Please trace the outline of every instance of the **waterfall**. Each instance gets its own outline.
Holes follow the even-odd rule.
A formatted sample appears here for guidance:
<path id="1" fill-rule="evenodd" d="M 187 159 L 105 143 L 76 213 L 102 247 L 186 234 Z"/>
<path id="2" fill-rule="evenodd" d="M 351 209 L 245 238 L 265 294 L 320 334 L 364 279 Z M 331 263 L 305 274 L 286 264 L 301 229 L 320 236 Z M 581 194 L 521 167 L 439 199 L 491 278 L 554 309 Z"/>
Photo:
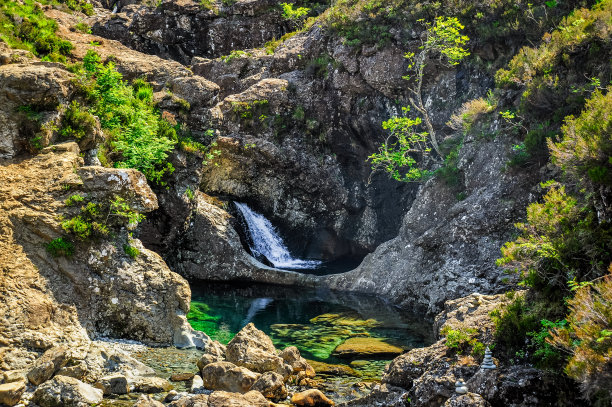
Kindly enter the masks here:
<path id="1" fill-rule="evenodd" d="M 235 202 L 236 207 L 240 212 L 246 223 L 247 229 L 250 239 L 249 245 L 252 253 L 256 257 L 262 256 L 269 260 L 275 267 L 283 269 L 315 269 L 323 262 L 314 260 L 305 260 L 294 258 L 289 251 L 277 231 L 270 222 L 263 215 L 256 212 L 251 209 L 244 203 Z"/>

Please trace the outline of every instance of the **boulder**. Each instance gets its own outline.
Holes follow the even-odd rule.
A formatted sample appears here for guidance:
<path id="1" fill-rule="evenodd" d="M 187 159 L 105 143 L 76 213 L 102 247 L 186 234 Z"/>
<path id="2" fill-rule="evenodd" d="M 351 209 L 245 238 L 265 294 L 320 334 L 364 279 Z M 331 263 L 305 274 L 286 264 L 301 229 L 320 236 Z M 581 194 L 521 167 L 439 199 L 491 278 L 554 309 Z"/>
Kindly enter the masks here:
<path id="1" fill-rule="evenodd" d="M 274 372 L 266 372 L 259 377 L 249 390 L 259 391 L 265 398 L 275 401 L 280 401 L 287 398 L 287 390 L 284 384 L 283 376 Z"/>
<path id="2" fill-rule="evenodd" d="M 334 350 L 333 354 L 336 356 L 346 358 L 364 358 L 375 357 L 396 356 L 403 353 L 403 349 L 389 344 L 380 338 L 364 337 L 354 337 L 348 339 Z"/>
<path id="3" fill-rule="evenodd" d="M 314 389 L 310 389 L 308 390 L 294 394 L 291 399 L 291 403 L 299 407 L 322 407 L 333 406 L 336 404 L 324 395 L 320 390 Z"/>
<path id="4" fill-rule="evenodd" d="M 226 346 L 222 344 L 217 341 L 209 341 L 206 347 L 205 352 L 197 363 L 197 366 L 200 371 L 207 365 L 219 361 L 223 361 L 225 357 Z M 198 198 L 202 195 L 198 193 Z"/>
<path id="5" fill-rule="evenodd" d="M 167 407 L 270 407 L 271 403 L 266 399 L 257 391 L 250 391 L 244 394 L 232 392 L 216 391 L 208 395 L 204 394 L 183 396 L 177 400 L 171 402 Z"/>
<path id="6" fill-rule="evenodd" d="M 201 376 L 199 375 L 194 375 L 189 386 L 189 392 L 195 394 L 199 394 L 204 393 L 205 389 L 203 380 Z"/>
<path id="7" fill-rule="evenodd" d="M 129 390 L 128 386 L 128 382 L 125 376 L 118 374 L 114 374 L 107 376 L 103 377 L 96 382 L 94 386 L 95 387 L 102 390 L 104 395 L 117 394 L 115 395 L 127 394 Z"/>
<path id="8" fill-rule="evenodd" d="M 57 376 L 52 379 L 47 381 L 38 387 L 34 393 L 32 401 L 41 407 L 55 407 L 59 406 L 72 407 L 88 407 L 93 404 L 97 404 L 101 402 L 103 398 L 103 394 L 102 390 L 97 389 L 90 385 L 70 377 L 61 376 Z"/>
<path id="9" fill-rule="evenodd" d="M 279 355 L 285 362 L 287 364 L 291 366 L 293 370 L 291 373 L 296 374 L 301 371 L 304 371 L 308 377 L 314 377 L 316 373 L 312 366 L 301 356 L 299 351 L 296 346 L 291 346 L 284 349 Z"/>
<path id="10" fill-rule="evenodd" d="M 259 375 L 243 367 L 237 366 L 229 362 L 217 362 L 206 365 L 202 371 L 202 377 L 205 387 L 209 389 L 241 393 L 246 393 L 256 381 Z"/>
<path id="11" fill-rule="evenodd" d="M 134 392 L 147 393 L 158 393 L 170 391 L 173 387 L 171 383 L 170 383 L 165 379 L 157 377 L 146 377 L 138 379 L 135 383 L 134 386 Z"/>
<path id="12" fill-rule="evenodd" d="M 286 377 L 285 361 L 277 355 L 277 352 L 271 340 L 264 332 L 257 329 L 253 323 L 249 323 L 227 344 L 226 359 L 235 365 L 244 367 L 255 372 L 262 373 L 270 371 L 276 371 L 282 374 Z M 289 374 L 293 370 L 289 367 Z"/>
<path id="13" fill-rule="evenodd" d="M 267 407 L 271 406 L 270 402 L 257 391 L 250 391 L 244 394 L 232 393 L 221 391 L 215 391 L 208 397 L 208 407 Z"/>
<path id="14" fill-rule="evenodd" d="M 25 385 L 25 381 L 17 381 L 1 384 L 0 385 L 0 405 L 13 406 L 20 402 L 21 397 L 25 391 L 26 387 Z"/>
<path id="15" fill-rule="evenodd" d="M 156 400 L 149 395 L 141 395 L 134 405 L 132 406 L 135 407 L 164 407 L 164 404 Z"/>
<path id="16" fill-rule="evenodd" d="M 468 393 L 466 394 L 453 396 L 445 402 L 444 407 L 488 407 L 491 405 L 479 395 L 474 393 Z"/>
<path id="17" fill-rule="evenodd" d="M 194 373 L 184 372 L 186 373 L 178 373 L 174 374 L 170 377 L 170 381 L 176 382 L 193 380 L 192 379 L 194 378 Z"/>
<path id="18" fill-rule="evenodd" d="M 22 371 L 15 370 L 11 370 L 9 371 L 5 371 L 3 374 L 3 382 L 6 383 L 14 382 L 19 381 L 25 381 L 26 377 Z"/>
<path id="19" fill-rule="evenodd" d="M 183 396 L 177 399 L 172 401 L 167 407 L 208 407 L 209 395 L 205 394 L 199 394 L 197 395 L 189 395 Z"/>
<path id="20" fill-rule="evenodd" d="M 69 350 L 65 347 L 61 346 L 47 350 L 40 358 L 35 361 L 34 365 L 30 370 L 27 375 L 28 380 L 34 385 L 38 385 L 49 379 L 61 368 L 66 364 L 69 358 Z"/>

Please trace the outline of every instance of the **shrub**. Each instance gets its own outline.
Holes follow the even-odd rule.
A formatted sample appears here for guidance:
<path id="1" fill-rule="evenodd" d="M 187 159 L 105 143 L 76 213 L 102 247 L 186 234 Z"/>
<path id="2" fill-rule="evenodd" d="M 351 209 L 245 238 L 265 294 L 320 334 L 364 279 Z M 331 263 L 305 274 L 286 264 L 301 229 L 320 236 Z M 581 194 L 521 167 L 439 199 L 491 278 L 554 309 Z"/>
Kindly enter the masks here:
<path id="1" fill-rule="evenodd" d="M 609 268 L 610 273 L 601 279 L 592 283 L 578 288 L 575 297 L 567 302 L 571 311 L 568 317 L 569 324 L 555 329 L 552 337 L 547 340 L 550 344 L 560 347 L 572 353 L 565 370 L 568 375 L 579 382 L 585 395 L 592 397 L 603 391 L 608 393 L 608 398 L 612 393 L 612 263 Z"/>
<path id="2" fill-rule="evenodd" d="M 109 236 L 112 231 L 116 231 L 123 227 L 132 228 L 144 219 L 144 216 L 135 210 L 121 197 L 115 196 L 111 201 L 98 203 L 90 201 L 81 207 L 79 214 L 63 221 L 61 225 L 64 230 L 74 235 L 81 240 L 86 240 L 92 238 L 100 238 Z M 77 195 L 73 195 L 65 203 L 74 201 L 83 202 L 79 198 L 75 199 Z"/>
<path id="3" fill-rule="evenodd" d="M 73 206 L 77 204 L 82 203 L 85 199 L 84 197 L 78 194 L 74 194 L 65 200 L 65 204 L 68 206 Z"/>
<path id="4" fill-rule="evenodd" d="M 44 59 L 55 61 L 65 61 L 65 57 L 70 54 L 73 46 L 70 42 L 59 38 L 56 34 L 58 26 L 55 21 L 45 16 L 40 4 L 32 0 L 24 0 L 19 2 L 13 1 L 5 1 L 0 3 L 0 38 L 10 46 L 14 48 L 23 48 Z"/>
<path id="5" fill-rule="evenodd" d="M 452 115 L 448 125 L 455 130 L 461 130 L 465 132 L 470 131 L 475 122 L 484 115 L 493 111 L 496 107 L 496 101 L 491 98 L 488 99 L 482 98 L 471 100 L 463 104 L 459 111 Z"/>
<path id="6" fill-rule="evenodd" d="M 54 257 L 58 257 L 62 256 L 69 257 L 73 255 L 74 251 L 74 247 L 72 243 L 68 240 L 62 237 L 53 240 L 46 245 L 46 250 Z"/>
<path id="7" fill-rule="evenodd" d="M 282 15 L 284 19 L 289 20 L 296 22 L 306 17 L 310 11 L 310 8 L 302 7 L 294 8 L 294 5 L 290 3 L 280 3 L 282 10 Z"/>
<path id="8" fill-rule="evenodd" d="M 91 34 L 92 33 L 91 28 L 89 25 L 83 22 L 80 22 L 76 24 L 72 27 L 73 32 L 74 31 L 76 31 L 87 34 Z"/>
<path id="9" fill-rule="evenodd" d="M 93 105 L 91 109 L 92 113 L 99 117 L 102 128 L 110 134 L 110 138 L 106 158 L 111 156 L 116 167 L 134 168 L 144 173 L 149 180 L 163 184 L 162 177 L 174 170 L 171 164 L 166 161 L 168 154 L 174 147 L 177 141 L 177 136 L 174 127 L 166 123 L 154 106 L 151 86 L 142 80 L 136 80 L 131 87 L 122 79 L 122 75 L 116 71 L 113 63 L 102 64 L 99 57 L 95 51 L 89 50 L 83 61 L 83 69 L 80 73 L 80 80 Z"/>
<path id="10" fill-rule="evenodd" d="M 138 249 L 128 244 L 125 244 L 123 247 L 124 251 L 127 255 L 133 259 L 137 258 L 139 256 L 140 252 Z"/>
<path id="11" fill-rule="evenodd" d="M 61 120 L 59 134 L 66 139 L 73 138 L 77 140 L 80 140 L 95 132 L 96 120 L 92 114 L 85 109 L 76 101 L 72 101 L 70 105 L 66 110 Z"/>
<path id="12" fill-rule="evenodd" d="M 585 186 L 590 185 L 589 191 L 593 191 L 600 186 L 612 186 L 612 115 L 610 111 L 612 104 L 612 87 L 608 87 L 606 95 L 596 90 L 586 104 L 582 114 L 578 117 L 568 116 L 563 127 L 563 138 L 559 143 L 549 142 L 553 162 L 561 168 L 573 181 L 578 181 Z M 607 206 L 599 205 L 602 209 Z"/>
<path id="13" fill-rule="evenodd" d="M 484 355 L 485 346 L 477 340 L 476 336 L 479 332 L 475 329 L 471 328 L 459 327 L 456 329 L 447 326 L 442 329 L 441 334 L 446 337 L 445 345 L 450 349 L 455 349 L 459 355 L 471 349 L 471 353 L 475 356 L 479 356 Z"/>

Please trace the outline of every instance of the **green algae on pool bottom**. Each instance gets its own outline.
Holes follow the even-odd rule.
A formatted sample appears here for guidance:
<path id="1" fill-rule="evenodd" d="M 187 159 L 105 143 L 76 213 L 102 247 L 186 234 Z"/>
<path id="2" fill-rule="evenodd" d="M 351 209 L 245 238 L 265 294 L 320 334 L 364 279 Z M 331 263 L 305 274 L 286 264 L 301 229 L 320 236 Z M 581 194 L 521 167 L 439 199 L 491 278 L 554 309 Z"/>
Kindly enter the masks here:
<path id="1" fill-rule="evenodd" d="M 379 357 L 358 354 L 345 358 L 334 356 L 334 350 L 351 338 L 368 337 L 404 350 L 425 346 L 433 342 L 431 324 L 418 316 L 400 311 L 377 298 L 361 295 L 341 294 L 311 289 L 270 286 L 207 283 L 192 284 L 192 300 L 191 309 L 187 317 L 193 327 L 208 334 L 211 338 L 227 344 L 240 329 L 250 322 L 270 336 L 276 347 L 282 349 L 288 346 L 296 346 L 304 357 L 310 360 L 346 366 L 356 372 L 355 376 L 341 376 L 343 382 L 356 385 L 362 381 L 378 381 L 386 364 L 392 359 L 391 355 Z M 356 365 L 348 367 L 353 360 L 361 360 Z M 335 375 L 323 374 L 330 378 Z"/>

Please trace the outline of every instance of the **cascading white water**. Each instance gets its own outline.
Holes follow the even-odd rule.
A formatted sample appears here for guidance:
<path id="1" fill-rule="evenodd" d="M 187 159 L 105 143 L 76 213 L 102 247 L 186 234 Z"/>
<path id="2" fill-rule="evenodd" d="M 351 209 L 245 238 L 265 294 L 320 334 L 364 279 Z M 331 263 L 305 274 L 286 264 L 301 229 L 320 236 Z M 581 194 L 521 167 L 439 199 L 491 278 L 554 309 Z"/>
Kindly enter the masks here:
<path id="1" fill-rule="evenodd" d="M 242 215 L 247 225 L 248 231 L 250 238 L 250 248 L 255 256 L 262 256 L 269 260 L 275 267 L 283 269 L 314 269 L 321 265 L 322 261 L 297 259 L 292 256 L 277 231 L 268 219 L 253 210 L 243 203 L 235 202 L 235 205 Z"/>

